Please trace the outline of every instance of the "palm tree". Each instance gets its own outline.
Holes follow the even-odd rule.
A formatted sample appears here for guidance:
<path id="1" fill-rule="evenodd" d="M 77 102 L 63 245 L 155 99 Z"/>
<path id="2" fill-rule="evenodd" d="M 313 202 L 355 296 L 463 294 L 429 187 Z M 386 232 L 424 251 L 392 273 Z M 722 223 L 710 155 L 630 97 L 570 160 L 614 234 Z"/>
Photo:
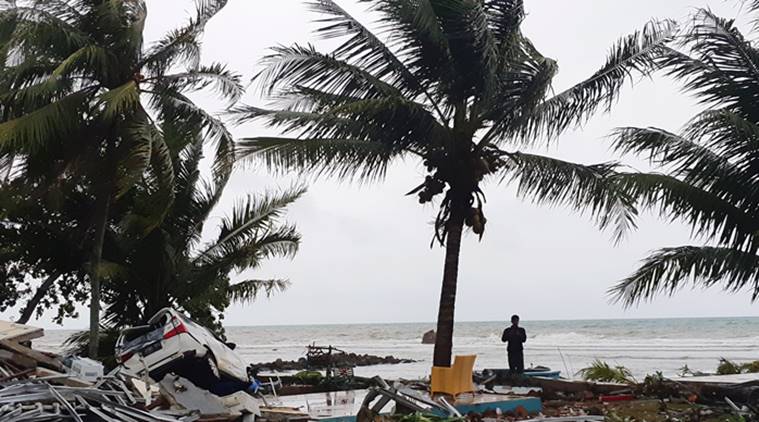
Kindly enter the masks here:
<path id="1" fill-rule="evenodd" d="M 184 26 L 169 33 L 149 47 L 143 46 L 143 32 L 147 9 L 143 0 L 0 0 L 0 56 L 3 68 L 0 74 L 0 115 L 0 159 L 9 175 L 14 168 L 24 170 L 15 176 L 41 179 L 53 190 L 57 183 L 76 181 L 96 199 L 92 211 L 86 218 L 90 253 L 88 267 L 91 296 L 90 307 L 90 336 L 96 340 L 100 313 L 100 268 L 104 239 L 113 205 L 143 177 L 153 177 L 167 186 L 173 186 L 171 146 L 166 143 L 156 121 L 200 121 L 207 139 L 215 143 L 227 159 L 218 161 L 217 178 L 227 178 L 233 161 L 233 139 L 222 124 L 186 96 L 187 91 L 201 89 L 213 84 L 220 97 L 234 101 L 243 93 L 238 77 L 219 64 L 201 67 L 199 39 L 205 25 L 225 4 L 226 0 L 198 0 L 196 15 Z M 97 341 L 91 341 L 90 353 L 97 356 Z M 168 194 L 162 204 L 166 210 L 173 199 Z M 160 212 L 151 224 L 157 225 L 162 217 Z"/>
<path id="2" fill-rule="evenodd" d="M 756 177 L 759 170 L 759 53 L 756 42 L 745 38 L 731 20 L 718 17 L 707 9 L 696 11 L 691 23 L 672 47 L 662 49 L 656 65 L 669 75 L 684 82 L 685 89 L 708 107 L 693 117 L 678 134 L 661 129 L 629 127 L 616 129 L 613 137 L 615 148 L 621 153 L 635 153 L 649 159 L 655 172 L 623 173 L 615 177 L 640 207 L 652 208 L 669 220 L 683 220 L 692 226 L 695 237 L 702 240 L 703 244 L 663 248 L 652 252 L 635 272 L 610 290 L 614 298 L 629 306 L 663 293 L 671 295 L 690 282 L 695 286 L 719 286 L 732 293 L 748 288 L 754 301 L 759 297 L 759 259 L 757 255 L 759 226 L 759 184 Z M 754 2 L 751 11 L 759 12 L 759 3 Z"/>
<path id="3" fill-rule="evenodd" d="M 581 165 L 520 151 L 546 136 L 551 137 L 589 117 L 597 109 L 610 107 L 630 73 L 643 67 L 672 35 L 672 22 L 652 22 L 643 30 L 618 41 L 601 69 L 585 81 L 555 96 L 548 96 L 557 64 L 542 55 L 519 30 L 524 14 L 522 0 L 365 0 L 379 18 L 379 36 L 331 0 L 309 1 L 311 8 L 321 14 L 318 34 L 325 38 L 344 38 L 344 42 L 327 55 L 310 45 L 279 46 L 265 59 L 256 79 L 275 102 L 271 109 L 243 105 L 233 110 L 239 122 L 257 119 L 281 130 L 282 137 L 258 137 L 241 140 L 242 153 L 265 162 L 277 171 L 301 171 L 347 179 L 381 179 L 391 162 L 408 157 L 418 158 L 428 170 L 426 178 L 408 193 L 417 195 L 421 204 L 440 199 L 433 241 L 446 247 L 433 365 L 450 366 L 460 244 L 464 225 L 481 237 L 485 227 L 483 183 L 487 180 L 517 182 L 521 194 L 542 202 L 567 204 L 578 209 L 589 208 L 602 226 L 617 224 L 621 232 L 634 213 L 623 194 L 604 177 L 612 172 L 613 164 Z"/>
<path id="4" fill-rule="evenodd" d="M 285 208 L 304 193 L 304 188 L 294 188 L 279 194 L 248 196 L 238 203 L 216 228 L 216 235 L 208 242 L 201 242 L 201 235 L 211 220 L 210 215 L 220 198 L 228 180 L 208 181 L 200 177 L 199 165 L 202 158 L 203 141 L 201 137 L 193 137 L 187 142 L 171 138 L 173 145 L 185 144 L 175 161 L 175 198 L 162 223 L 144 235 L 133 237 L 134 230 L 126 230 L 116 242 L 113 251 L 106 251 L 111 274 L 104 292 L 104 301 L 107 305 L 105 320 L 115 326 L 141 324 L 160 309 L 169 306 L 182 309 L 198 321 L 223 335 L 221 320 L 224 309 L 233 301 L 244 302 L 251 301 L 260 293 L 270 294 L 287 287 L 288 281 L 279 279 L 253 279 L 232 283 L 229 276 L 233 273 L 257 269 L 266 260 L 273 257 L 293 257 L 298 249 L 300 237 L 294 226 L 281 222 Z M 134 205 L 124 219 L 130 225 L 151 215 L 157 189 L 139 184 L 133 194 Z M 176 134 L 175 130 L 163 130 L 167 134 Z M 217 156 L 214 160 L 225 158 Z"/>

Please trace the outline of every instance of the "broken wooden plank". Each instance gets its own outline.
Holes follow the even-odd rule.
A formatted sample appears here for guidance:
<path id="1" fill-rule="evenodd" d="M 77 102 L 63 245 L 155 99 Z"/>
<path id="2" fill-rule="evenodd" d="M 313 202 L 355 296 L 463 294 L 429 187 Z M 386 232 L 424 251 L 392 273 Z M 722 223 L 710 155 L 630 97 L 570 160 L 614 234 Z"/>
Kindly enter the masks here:
<path id="1" fill-rule="evenodd" d="M 17 342 L 24 342 L 44 336 L 44 329 L 6 321 L 0 321 L 0 340 L 7 340 Z"/>
<path id="2" fill-rule="evenodd" d="M 37 361 L 38 363 L 56 370 L 64 370 L 62 363 L 58 360 L 50 357 L 45 354 L 25 346 L 23 346 L 15 342 L 6 340 L 0 340 L 0 347 L 7 350 L 20 354 Z"/>
<path id="3" fill-rule="evenodd" d="M 94 385 L 87 381 L 58 372 L 45 368 L 38 367 L 36 370 L 36 377 L 43 377 L 47 379 L 54 379 L 58 383 L 66 386 L 73 387 L 91 387 Z"/>
<path id="4" fill-rule="evenodd" d="M 4 377 L 0 377 L 0 383 L 15 379 L 29 378 L 28 377 L 28 375 L 32 375 L 35 371 L 36 370 L 32 368 L 28 368 L 21 371 L 3 376 Z"/>
<path id="5" fill-rule="evenodd" d="M 19 366 L 26 369 L 33 368 L 37 367 L 37 361 L 24 355 L 7 350 L 0 350 L 0 361 L 4 361 L 11 362 L 15 366 Z"/>

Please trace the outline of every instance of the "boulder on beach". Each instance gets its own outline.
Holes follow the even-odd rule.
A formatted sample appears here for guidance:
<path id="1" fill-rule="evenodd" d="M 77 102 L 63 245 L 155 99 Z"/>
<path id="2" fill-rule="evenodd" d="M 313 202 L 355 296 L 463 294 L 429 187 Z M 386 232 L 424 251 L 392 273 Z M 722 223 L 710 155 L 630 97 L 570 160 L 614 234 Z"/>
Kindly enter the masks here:
<path id="1" fill-rule="evenodd" d="M 436 334 L 435 330 L 430 330 L 426 332 L 425 332 L 422 337 L 422 344 L 434 344 L 436 340 Z"/>

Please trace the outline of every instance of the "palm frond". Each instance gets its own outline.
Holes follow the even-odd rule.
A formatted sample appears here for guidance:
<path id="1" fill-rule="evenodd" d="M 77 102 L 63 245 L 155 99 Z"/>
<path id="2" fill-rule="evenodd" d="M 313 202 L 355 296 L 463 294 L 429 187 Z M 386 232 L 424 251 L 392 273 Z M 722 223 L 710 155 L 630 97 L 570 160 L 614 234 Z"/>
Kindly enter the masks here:
<path id="1" fill-rule="evenodd" d="M 622 87 L 636 73 L 645 75 L 658 67 L 656 61 L 667 44 L 673 40 L 677 29 L 675 22 L 670 20 L 650 22 L 641 30 L 622 38 L 612 47 L 606 62 L 598 71 L 582 82 L 541 103 L 524 118 L 523 122 L 514 134 L 527 139 L 538 138 L 542 135 L 552 137 L 574 124 L 581 124 L 598 109 L 609 110 L 616 100 Z"/>
<path id="2" fill-rule="evenodd" d="M 253 80 L 263 88 L 265 94 L 270 95 L 277 89 L 289 89 L 293 87 L 302 86 L 317 89 L 335 94 L 360 97 L 401 96 L 401 92 L 394 86 L 378 78 L 362 68 L 338 59 L 331 55 L 320 53 L 311 45 L 301 46 L 296 44 L 290 47 L 281 46 L 272 48 L 272 53 L 264 57 L 261 61 L 263 69 L 254 76 Z"/>
<path id="3" fill-rule="evenodd" d="M 333 51 L 336 58 L 348 61 L 353 65 L 360 68 L 377 79 L 388 81 L 392 85 L 412 98 L 426 91 L 414 75 L 387 45 L 378 38 L 367 28 L 332 0 L 314 0 L 309 3 L 312 10 L 327 16 L 316 20 L 323 25 L 317 30 L 317 34 L 327 39 L 342 37 L 351 37 Z M 434 104 L 428 93 L 427 98 Z"/>
<path id="4" fill-rule="evenodd" d="M 728 202 L 730 206 L 740 206 L 753 198 L 759 198 L 759 193 L 746 170 L 719 154 L 719 150 L 703 142 L 697 142 L 676 134 L 655 128 L 628 128 L 617 128 L 612 134 L 614 150 L 623 153 L 633 153 L 647 157 L 652 164 L 659 166 L 666 166 L 672 176 L 690 184 L 695 188 L 706 191 L 711 195 Z M 686 129 L 686 135 L 694 135 L 693 129 Z"/>
<path id="5" fill-rule="evenodd" d="M 730 109 L 722 108 L 706 110 L 696 115 L 687 125 L 684 131 L 684 136 L 698 140 L 725 159 L 735 165 L 739 171 L 752 171 L 759 167 L 756 147 L 759 143 L 759 126 L 742 115 Z"/>
<path id="6" fill-rule="evenodd" d="M 266 228 L 260 231 L 253 236 L 243 239 L 237 238 L 234 242 L 230 241 L 214 245 L 205 253 L 192 260 L 201 271 L 213 273 L 228 273 L 233 270 L 239 272 L 258 268 L 263 261 L 273 258 L 291 258 L 297 253 L 300 242 L 300 236 L 294 226 L 281 226 L 274 228 Z"/>
<path id="7" fill-rule="evenodd" d="M 95 44 L 88 44 L 75 51 L 59 63 L 60 64 L 52 71 L 51 78 L 58 78 L 71 74 L 69 73 L 83 72 L 87 74 L 98 74 L 102 77 L 108 77 L 107 73 L 109 68 L 108 64 L 110 53 L 104 48 Z"/>
<path id="8" fill-rule="evenodd" d="M 708 63 L 711 67 L 719 71 L 723 80 L 729 79 L 732 83 L 722 87 L 735 90 L 730 96 L 741 95 L 737 91 L 755 92 L 759 87 L 759 52 L 753 47 L 749 41 L 745 40 L 733 21 L 716 16 L 713 12 L 707 9 L 699 9 L 695 14 L 690 30 L 683 37 L 682 44 L 690 49 L 700 61 Z M 754 109 L 746 109 L 745 112 L 755 118 L 759 116 Z M 724 99 L 720 100 L 724 103 Z"/>
<path id="9" fill-rule="evenodd" d="M 131 130 L 131 136 L 126 140 L 132 145 L 128 145 L 128 152 L 123 155 L 123 159 L 117 164 L 117 176 L 116 180 L 117 188 L 116 196 L 120 197 L 127 193 L 143 176 L 150 164 L 150 160 L 153 153 L 153 131 L 141 125 Z"/>
<path id="10" fill-rule="evenodd" d="M 619 153 L 624 154 L 632 153 L 646 158 L 654 165 L 665 165 L 675 167 L 676 174 L 684 174 L 688 168 L 698 168 L 712 174 L 720 173 L 727 168 L 731 168 L 731 163 L 709 148 L 680 135 L 656 128 L 621 127 L 614 130 L 610 136 L 614 150 Z"/>
<path id="11" fill-rule="evenodd" d="M 143 111 L 140 119 L 134 122 L 132 126 L 128 129 L 126 138 L 129 149 L 123 160 L 119 165 L 119 172 L 116 181 L 118 189 L 116 194 L 123 195 L 134 187 L 139 181 L 142 187 L 137 196 L 143 196 L 136 200 L 121 221 L 121 225 L 125 232 L 142 236 L 146 235 L 163 223 L 166 216 L 171 210 L 175 196 L 176 181 L 173 164 L 172 153 L 164 138 L 162 131 L 148 118 L 147 114 Z"/>
<path id="12" fill-rule="evenodd" d="M 4 5 L 0 5 L 0 20 L 10 19 L 16 23 L 14 33 L 8 42 L 10 46 L 15 47 L 25 46 L 42 48 L 51 46 L 69 50 L 76 49 L 85 45 L 92 41 L 91 37 L 76 26 L 71 19 L 72 14 L 61 14 L 54 10 L 36 4 L 29 6 L 19 5 L 14 2 L 8 2 Z"/>
<path id="13" fill-rule="evenodd" d="M 506 167 L 504 178 L 517 183 L 519 197 L 531 198 L 536 203 L 555 205 L 567 205 L 580 212 L 589 212 L 596 220 L 600 228 L 613 227 L 613 240 L 620 241 L 629 230 L 636 227 L 637 212 L 634 200 L 613 178 L 616 174 L 617 164 L 607 163 L 588 165 L 577 164 L 539 155 L 520 153 L 511 153 L 507 155 L 512 161 L 512 165 Z"/>
<path id="14" fill-rule="evenodd" d="M 30 110 L 40 108 L 62 98 L 71 92 L 71 85 L 67 79 L 55 79 L 45 78 L 37 83 L 26 83 L 22 86 L 18 88 L 10 88 L 4 89 L 0 96 L 0 100 L 3 104 L 2 108 L 4 113 L 8 116 L 13 116 L 22 114 Z M 9 71 L 6 75 L 12 80 L 17 79 L 10 75 L 13 71 Z"/>
<path id="15" fill-rule="evenodd" d="M 119 118 L 124 118 L 125 115 L 131 113 L 140 106 L 140 93 L 136 82 L 130 81 L 122 85 L 104 92 L 97 97 L 103 110 L 101 115 L 109 121 L 113 121 Z"/>
<path id="16" fill-rule="evenodd" d="M 182 73 L 162 76 L 160 79 L 162 84 L 171 84 L 173 91 L 182 92 L 187 89 L 201 90 L 211 86 L 225 99 L 232 103 L 237 102 L 242 96 L 244 92 L 241 82 L 240 75 L 231 71 L 223 64 L 216 63 L 208 66 L 201 66 L 197 69 Z"/>
<path id="17" fill-rule="evenodd" d="M 91 94 L 91 90 L 85 89 L 68 95 L 61 99 L 11 120 L 0 123 L 0 151 L 27 153 L 35 151 L 42 146 L 49 140 L 61 137 L 80 127 L 82 123 L 79 121 L 81 114 L 82 108 L 87 106 L 87 99 Z"/>
<path id="18" fill-rule="evenodd" d="M 266 259 L 275 258 L 291 258 L 295 256 L 299 249 L 301 237 L 294 225 L 284 225 L 278 227 L 266 230 L 262 235 L 255 243 L 251 243 L 249 247 L 253 248 L 256 252 L 255 260 L 250 263 L 244 264 L 248 267 L 251 267 Z"/>
<path id="19" fill-rule="evenodd" d="M 650 300 L 661 293 L 671 295 L 690 282 L 695 287 L 711 287 L 721 284 L 724 291 L 736 292 L 746 288 L 751 292 L 752 302 L 759 297 L 759 257 L 752 253 L 748 253 L 729 248 L 702 246 L 684 246 L 657 250 L 645 259 L 642 266 L 633 274 L 609 290 L 614 300 L 630 306 L 645 300 Z"/>
<path id="20" fill-rule="evenodd" d="M 140 65 L 147 68 L 152 76 L 162 75 L 177 62 L 187 63 L 192 70 L 200 66 L 200 46 L 198 38 L 202 33 L 207 23 L 226 6 L 228 0 L 196 0 L 196 15 L 185 26 L 171 31 L 152 45 L 145 53 Z"/>
<path id="21" fill-rule="evenodd" d="M 235 160 L 236 144 L 234 138 L 224 123 L 218 118 L 213 116 L 184 95 L 169 88 L 159 87 L 160 91 L 152 92 L 152 102 L 155 108 L 159 110 L 161 121 L 180 122 L 187 125 L 198 125 L 202 131 L 202 135 L 206 141 L 216 148 L 216 156 L 214 160 L 212 169 L 214 179 L 219 182 L 226 180 L 231 174 Z"/>
<path id="22" fill-rule="evenodd" d="M 306 192 L 305 187 L 295 187 L 279 194 L 267 194 L 259 197 L 249 196 L 245 200 L 238 203 L 233 209 L 231 215 L 224 218 L 217 239 L 203 250 L 196 259 L 200 262 L 207 262 L 207 257 L 212 260 L 216 257 L 234 255 L 232 251 L 246 250 L 250 248 L 260 249 L 264 239 L 278 231 L 274 227 L 282 216 L 286 208 Z M 293 240 L 283 236 L 281 240 Z"/>
<path id="23" fill-rule="evenodd" d="M 249 303 L 253 301 L 263 293 L 268 297 L 277 292 L 285 291 L 291 284 L 288 280 L 276 279 L 261 280 L 253 279 L 239 282 L 230 285 L 227 292 L 230 301 L 234 302 Z"/>
<path id="24" fill-rule="evenodd" d="M 391 150 L 397 151 L 402 150 L 421 152 L 431 146 L 450 141 L 450 134 L 423 105 L 400 98 L 372 98 L 340 103 L 321 113 L 283 110 L 269 110 L 251 106 L 242 106 L 233 110 L 233 114 L 239 116 L 238 121 L 245 121 L 254 119 L 265 120 L 270 127 L 278 127 L 285 133 L 295 133 L 299 138 L 318 139 L 355 139 L 385 144 Z"/>
<path id="25" fill-rule="evenodd" d="M 380 143 L 343 139 L 307 139 L 272 137 L 260 137 L 256 138 L 243 138 L 237 146 L 241 160 L 262 161 L 271 171 L 292 172 L 344 179 L 375 180 L 384 177 L 388 165 L 396 158 L 402 156 L 402 152 L 392 150 Z"/>
<path id="26" fill-rule="evenodd" d="M 613 367 L 606 362 L 598 359 L 595 359 L 589 366 L 582 369 L 576 374 L 580 375 L 586 381 L 618 383 L 623 384 L 635 384 L 636 382 L 630 370 L 623 366 L 617 366 Z"/>
<path id="27" fill-rule="evenodd" d="M 493 32 L 500 43 L 508 48 L 508 44 L 513 43 L 513 37 L 515 33 L 519 32 L 519 26 L 525 17 L 524 4 L 524 0 L 485 0 L 484 3 L 489 16 L 488 19 Z"/>
<path id="28" fill-rule="evenodd" d="M 434 99 L 444 112 L 451 107 L 446 98 L 440 94 L 441 82 L 445 77 L 454 75 L 455 71 L 447 37 L 442 28 L 432 0 L 415 1 L 403 0 L 363 0 L 371 4 L 371 10 L 380 14 L 379 23 L 388 39 L 388 44 L 398 46 L 397 56 L 404 58 L 404 64 L 414 74 L 421 84 L 429 89 Z"/>
<path id="29" fill-rule="evenodd" d="M 634 204 L 642 208 L 653 209 L 658 208 L 661 215 L 673 221 L 680 218 L 693 227 L 694 233 L 707 239 L 716 239 L 723 244 L 752 248 L 756 246 L 753 234 L 759 227 L 752 217 L 739 208 L 708 191 L 668 175 L 652 173 L 622 173 L 613 177 L 616 184 L 630 196 Z"/>

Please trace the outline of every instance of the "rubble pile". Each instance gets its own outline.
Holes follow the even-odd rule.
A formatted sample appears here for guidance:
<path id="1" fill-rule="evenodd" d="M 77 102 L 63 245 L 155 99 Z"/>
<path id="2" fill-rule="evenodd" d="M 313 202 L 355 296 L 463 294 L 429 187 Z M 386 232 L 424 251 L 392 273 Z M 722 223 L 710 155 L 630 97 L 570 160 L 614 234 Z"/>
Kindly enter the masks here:
<path id="1" fill-rule="evenodd" d="M 199 419 L 200 415 L 185 411 L 161 410 L 143 410 L 144 404 L 127 389 L 113 389 L 113 386 L 104 385 L 100 387 L 71 387 L 55 385 L 43 379 L 31 379 L 11 385 L 4 385 L 0 392 L 0 421 L 18 421 L 33 420 L 38 421 L 81 420 L 89 418 L 104 420 L 129 421 L 133 420 L 144 421 L 189 421 Z"/>
<path id="2" fill-rule="evenodd" d="M 151 421 L 161 422 L 180 421 L 253 421 L 255 416 L 260 416 L 259 400 L 244 390 L 221 397 L 198 387 L 188 380 L 174 374 L 168 374 L 157 384 L 147 377 L 138 378 L 119 372 L 118 368 L 110 373 L 103 376 L 101 363 L 84 358 L 63 359 L 57 355 L 33 349 L 30 341 L 44 335 L 41 329 L 0 321 L 0 421 L 78 421 L 99 420 L 116 422 Z"/>

